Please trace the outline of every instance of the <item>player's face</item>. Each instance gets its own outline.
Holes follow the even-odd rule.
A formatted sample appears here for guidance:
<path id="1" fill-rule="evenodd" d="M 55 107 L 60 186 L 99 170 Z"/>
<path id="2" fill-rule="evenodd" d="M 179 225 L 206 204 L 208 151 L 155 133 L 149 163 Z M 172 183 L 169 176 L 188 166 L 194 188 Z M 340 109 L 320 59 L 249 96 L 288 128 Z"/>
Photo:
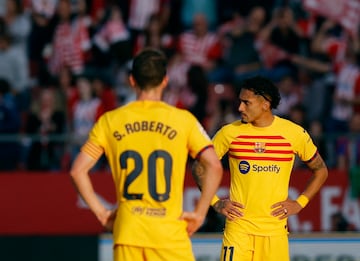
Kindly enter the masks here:
<path id="1" fill-rule="evenodd" d="M 260 119 L 263 115 L 265 111 L 264 108 L 265 102 L 267 102 L 261 95 L 257 95 L 252 91 L 246 89 L 242 89 L 239 96 L 240 104 L 238 109 L 241 114 L 241 118 L 243 122 L 250 123 L 254 122 Z"/>

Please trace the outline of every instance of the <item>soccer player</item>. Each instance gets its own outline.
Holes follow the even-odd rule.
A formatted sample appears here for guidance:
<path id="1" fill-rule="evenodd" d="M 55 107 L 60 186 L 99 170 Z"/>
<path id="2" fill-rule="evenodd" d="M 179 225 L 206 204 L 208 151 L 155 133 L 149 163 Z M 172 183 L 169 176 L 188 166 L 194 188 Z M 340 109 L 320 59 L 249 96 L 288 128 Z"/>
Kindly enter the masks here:
<path id="1" fill-rule="evenodd" d="M 246 80 L 242 83 L 239 99 L 240 101 L 239 110 L 242 119 L 223 126 L 215 135 L 213 141 L 216 153 L 220 159 L 227 153 L 229 158 L 230 180 L 229 199 L 214 198 L 212 204 L 216 211 L 226 216 L 226 220 L 220 260 L 225 261 L 289 261 L 287 218 L 301 211 L 319 190 L 327 178 L 328 170 L 322 158 L 319 154 L 308 133 L 301 126 L 273 114 L 271 110 L 276 108 L 280 101 L 280 96 L 277 88 L 272 82 L 265 78 L 257 76 Z M 296 153 L 311 170 L 313 175 L 309 180 L 308 185 L 297 199 L 291 199 L 288 195 L 289 181 Z M 202 186 L 202 163 L 194 165 L 193 173 L 201 189 Z"/>
<path id="2" fill-rule="evenodd" d="M 175 260 L 194 261 L 190 237 L 203 223 L 209 207 L 222 178 L 222 166 L 214 150 L 211 140 L 194 116 L 186 110 L 180 110 L 161 101 L 162 93 L 168 82 L 166 74 L 166 60 L 161 52 L 154 50 L 145 50 L 135 56 L 129 81 L 137 94 L 137 100 L 104 114 L 99 119 L 90 132 L 88 140 L 83 146 L 71 169 L 71 177 L 80 194 L 103 226 L 113 231 L 114 245 L 114 260 L 153 260 Z M 118 207 L 113 211 L 105 208 L 96 196 L 89 175 L 89 171 L 104 152 L 106 156 L 115 182 Z M 200 197 L 193 212 L 182 212 L 184 178 L 188 154 L 200 161 L 205 167 L 205 182 Z"/>

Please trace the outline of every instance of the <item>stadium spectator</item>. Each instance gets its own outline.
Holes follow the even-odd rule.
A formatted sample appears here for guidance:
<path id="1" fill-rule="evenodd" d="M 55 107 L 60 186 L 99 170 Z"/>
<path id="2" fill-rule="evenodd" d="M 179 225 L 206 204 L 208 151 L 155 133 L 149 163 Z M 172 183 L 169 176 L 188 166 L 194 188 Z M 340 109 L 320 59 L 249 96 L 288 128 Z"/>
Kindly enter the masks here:
<path id="1" fill-rule="evenodd" d="M 111 5 L 107 10 L 108 14 L 105 16 L 105 20 L 103 24 L 98 28 L 93 37 L 94 49 L 94 56 L 92 62 L 92 66 L 99 70 L 102 67 L 107 67 L 107 70 L 111 72 L 111 71 L 122 66 L 132 58 L 132 48 L 130 39 L 131 35 L 123 19 L 121 9 L 115 5 Z"/>
<path id="2" fill-rule="evenodd" d="M 215 33 L 209 30 L 208 23 L 206 16 L 200 13 L 195 15 L 194 14 L 192 28 L 180 35 L 179 42 L 179 46 L 178 46 L 180 54 L 185 62 L 188 62 L 189 64 L 202 66 L 207 73 L 213 70 L 217 64 L 217 60 L 221 57 L 222 50 L 220 44 L 219 39 Z"/>
<path id="3" fill-rule="evenodd" d="M 53 33 L 55 25 L 55 21 L 54 16 L 55 13 L 57 0 L 46 0 L 42 1 L 32 0 L 29 12 L 31 23 L 31 30 L 28 37 L 27 41 L 29 62 L 29 73 L 30 77 L 33 82 L 41 84 L 48 80 L 48 70 L 45 58 L 47 52 L 49 52 L 49 47 L 52 40 Z"/>
<path id="4" fill-rule="evenodd" d="M 296 82 L 291 75 L 284 75 L 277 84 L 281 98 L 281 101 L 278 107 L 274 110 L 274 114 L 284 118 L 289 118 L 290 116 L 291 108 L 296 105 L 301 103 L 301 95 L 300 93 L 299 86 L 297 86 Z"/>
<path id="5" fill-rule="evenodd" d="M 72 12 L 76 18 L 77 22 L 88 28 L 89 32 L 93 26 L 93 18 L 90 14 L 89 9 L 90 8 L 88 5 L 89 1 L 85 0 L 76 0 L 72 9 Z"/>
<path id="6" fill-rule="evenodd" d="M 24 52 L 13 46 L 11 39 L 8 33 L 4 32 L 0 34 L 0 77 L 4 79 L 9 83 L 12 93 L 16 94 L 15 96 L 16 100 L 16 104 L 21 112 L 22 112 L 28 109 L 29 97 L 29 82 L 28 65 L 27 58 Z"/>
<path id="7" fill-rule="evenodd" d="M 102 104 L 100 99 L 96 97 L 90 80 L 88 76 L 82 75 L 76 79 L 76 87 L 79 95 L 79 99 L 75 102 L 72 113 L 73 117 L 70 131 L 71 135 L 71 163 L 75 157 L 80 150 L 80 148 L 83 143 L 87 138 L 89 132 L 98 118 L 103 114 L 104 110 L 103 104 Z"/>
<path id="8" fill-rule="evenodd" d="M 191 29 L 183 32 L 179 37 L 177 45 L 177 51 L 170 61 L 169 72 L 170 83 L 171 87 L 178 88 L 187 84 L 185 76 L 191 65 L 200 65 L 208 76 L 215 69 L 222 54 L 222 48 L 218 36 L 209 30 L 206 18 L 203 14 L 199 13 L 193 17 L 193 25 Z"/>
<path id="9" fill-rule="evenodd" d="M 56 97 L 56 93 L 53 87 L 46 88 L 33 89 L 34 95 L 39 98 L 32 99 L 32 103 L 30 109 L 25 130 L 26 134 L 30 136 L 31 140 L 31 143 L 28 150 L 26 164 L 28 170 L 35 171 L 59 171 L 60 169 L 61 157 L 64 152 L 64 143 L 61 135 L 65 134 L 65 112 L 59 107 L 63 105 L 58 103 L 58 98 Z"/>
<path id="10" fill-rule="evenodd" d="M 31 28 L 31 22 L 29 14 L 24 12 L 24 8 L 23 4 L 21 0 L 6 0 L 6 12 L 2 18 L 4 19 L 9 35 L 11 38 L 13 46 L 17 47 L 21 50 L 26 53 L 26 57 L 28 57 L 28 49 L 27 43 Z"/>
<path id="11" fill-rule="evenodd" d="M 269 37 L 270 42 L 281 48 L 287 52 L 293 54 L 300 54 L 301 34 L 299 29 L 297 26 L 293 12 L 293 10 L 289 7 L 281 7 L 278 9 L 274 10 L 274 14 L 273 21 L 270 22 L 269 25 L 272 26 Z"/>
<path id="12" fill-rule="evenodd" d="M 168 22 L 171 10 L 170 9 L 170 0 L 130 0 L 129 13 L 128 21 L 127 25 L 130 30 L 131 34 L 132 44 L 136 41 L 138 35 L 144 31 L 148 24 L 150 17 L 155 14 L 159 15 L 162 29 Z"/>
<path id="13" fill-rule="evenodd" d="M 312 44 L 312 51 L 326 55 L 327 55 L 330 60 L 335 78 L 334 83 L 335 88 L 330 117 L 327 122 L 327 131 L 338 132 L 347 131 L 347 123 L 354 112 L 360 112 L 360 68 L 357 62 L 357 54 L 360 41 L 359 37 L 349 38 L 345 31 L 341 30 L 340 35 L 335 34 L 334 29 L 338 25 L 330 20 L 326 20 L 321 26 L 316 35 Z"/>
<path id="14" fill-rule="evenodd" d="M 277 8 L 273 11 L 271 19 L 263 29 L 259 33 L 257 39 L 257 47 L 259 51 L 265 67 L 268 69 L 273 69 L 266 76 L 271 78 L 273 81 L 277 81 L 284 75 L 291 73 L 296 76 L 296 69 L 289 57 L 294 54 L 300 54 L 300 36 L 301 34 L 295 22 L 292 9 L 286 6 Z"/>
<path id="15" fill-rule="evenodd" d="M 30 5 L 32 10 L 34 14 L 37 14 L 43 17 L 50 18 L 55 14 L 57 5 L 59 1 L 60 0 L 44 0 L 40 1 L 36 0 L 30 0 L 31 4 Z"/>
<path id="16" fill-rule="evenodd" d="M 60 101 L 60 103 L 64 105 L 65 107 L 66 120 L 67 122 L 66 127 L 67 125 L 66 130 L 69 131 L 69 127 L 71 124 L 73 117 L 73 113 L 75 104 L 78 100 L 79 98 L 79 94 L 77 89 L 75 85 L 75 78 L 71 71 L 68 67 L 63 67 L 59 73 L 56 79 L 56 87 Z"/>
<path id="17" fill-rule="evenodd" d="M 11 89 L 9 84 L 5 79 L 0 79 L 0 160 L 0 171 L 9 170 L 16 170 L 18 166 L 19 162 L 19 155 L 21 154 L 19 142 L 16 139 L 15 135 L 20 133 L 20 115 L 15 102 L 15 99 L 10 91 Z M 5 135 L 13 136 L 9 138 Z"/>
<path id="18" fill-rule="evenodd" d="M 262 65 L 258 51 L 255 47 L 255 43 L 257 35 L 263 24 L 265 19 L 265 12 L 262 7 L 255 7 L 245 19 L 241 17 L 238 12 L 234 12 L 232 20 L 220 26 L 218 33 L 223 45 L 223 55 L 220 63 L 215 70 L 215 71 L 210 74 L 210 81 L 212 82 L 238 84 L 244 79 L 262 73 Z"/>
<path id="19" fill-rule="evenodd" d="M 119 104 L 117 100 L 116 94 L 110 81 L 109 78 L 104 75 L 96 75 L 92 77 L 92 87 L 94 91 L 96 97 L 98 97 L 101 101 L 102 106 L 103 104 L 103 108 L 104 112 L 106 112 L 115 109 L 118 105 Z"/>
<path id="20" fill-rule="evenodd" d="M 74 108 L 79 99 L 79 93 L 75 83 L 75 78 L 71 71 L 68 67 L 63 67 L 54 81 L 54 83 L 56 90 L 56 95 L 58 99 L 60 104 L 62 104 L 62 110 L 66 116 L 65 119 L 66 122 L 64 131 L 66 136 L 64 143 L 64 152 L 60 159 L 61 163 L 61 169 L 67 171 L 70 169 L 71 157 L 71 139 L 68 137 L 71 137 L 71 127 L 73 122 L 74 112 Z"/>
<path id="21" fill-rule="evenodd" d="M 13 44 L 11 36 L 6 32 L 2 32 L 0 35 L 0 76 L 8 81 L 11 87 L 11 91 L 18 93 L 22 92 L 29 87 L 28 68 L 27 58 L 25 52 L 21 51 L 17 48 Z"/>
<path id="22" fill-rule="evenodd" d="M 52 76 L 56 76 L 60 71 L 62 67 L 66 66 L 70 68 L 73 74 L 81 74 L 85 68 L 87 55 L 86 52 L 90 50 L 91 44 L 87 25 L 83 23 L 81 19 L 72 19 L 71 7 L 70 0 L 59 0 L 57 8 L 58 21 L 56 25 L 51 45 L 51 51 L 48 58 L 48 69 Z"/>
<path id="23" fill-rule="evenodd" d="M 209 83 L 206 75 L 202 67 L 198 65 L 192 65 L 185 76 L 187 80 L 187 85 L 182 88 L 181 89 L 177 96 L 177 101 L 172 103 L 175 103 L 176 107 L 186 109 L 190 111 L 198 120 L 201 124 L 205 126 L 205 121 L 208 115 L 207 108 Z"/>
<path id="24" fill-rule="evenodd" d="M 336 144 L 337 164 L 337 168 L 341 170 L 349 170 L 358 166 L 360 166 L 360 113 L 355 113 L 357 114 L 353 114 L 348 124 L 349 131 L 345 133 L 340 134 L 340 135 L 337 139 Z"/>
<path id="25" fill-rule="evenodd" d="M 206 20 L 209 28 L 212 32 L 217 27 L 218 23 L 218 19 L 217 2 L 219 1 L 213 0 L 199 0 L 195 1 L 189 0 L 182 0 L 180 10 L 180 16 L 184 31 L 190 30 L 193 26 L 194 18 L 197 14 L 202 13 Z"/>
<path id="26" fill-rule="evenodd" d="M 316 73 L 304 68 L 299 68 L 297 80 L 299 87 L 301 91 L 302 103 L 306 111 L 305 116 L 307 122 L 318 121 L 322 124 L 324 124 L 324 119 L 326 119 L 330 109 L 330 104 L 329 100 L 331 100 L 330 90 L 331 90 L 332 83 L 329 83 L 325 80 L 329 73 Z"/>
<path id="27" fill-rule="evenodd" d="M 165 29 L 161 23 L 160 16 L 155 14 L 150 17 L 146 27 L 143 32 L 140 33 L 136 39 L 133 53 L 136 54 L 140 51 L 145 48 L 155 48 L 163 51 L 168 58 L 173 57 L 175 50 L 175 41 L 174 37 L 165 31 Z"/>
<path id="28" fill-rule="evenodd" d="M 240 31 L 241 32 L 244 26 L 245 20 L 243 16 L 242 17 L 239 11 L 235 9 L 236 10 L 232 10 L 231 15 L 231 17 L 223 22 L 217 26 L 216 31 L 221 41 L 222 39 L 222 38 L 228 34 L 230 34 L 235 30 L 236 32 Z"/>
<path id="29" fill-rule="evenodd" d="M 334 87 L 332 91 L 332 96 L 330 108 L 330 112 L 324 124 L 325 130 L 328 134 L 333 135 L 348 131 L 348 123 L 353 114 L 360 111 L 360 70 L 357 61 L 357 53 L 359 49 L 359 36 L 354 36 L 348 35 L 346 31 L 341 28 L 334 22 L 330 20 L 325 20 L 316 34 L 312 46 L 313 53 L 319 53 L 327 56 L 330 61 L 326 63 L 322 62 L 307 62 L 306 64 L 315 69 L 323 70 L 329 67 L 334 79 L 333 82 Z M 330 167 L 336 167 L 335 141 L 333 136 L 328 139 L 328 161 Z"/>

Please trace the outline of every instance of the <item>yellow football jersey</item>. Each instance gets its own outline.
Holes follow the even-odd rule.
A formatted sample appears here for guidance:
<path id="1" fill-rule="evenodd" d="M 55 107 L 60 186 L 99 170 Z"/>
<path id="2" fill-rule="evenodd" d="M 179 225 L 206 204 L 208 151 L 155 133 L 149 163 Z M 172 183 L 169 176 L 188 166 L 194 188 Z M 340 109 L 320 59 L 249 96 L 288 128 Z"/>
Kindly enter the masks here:
<path id="1" fill-rule="evenodd" d="M 94 126 L 89 136 L 89 141 L 103 148 L 109 163 L 117 191 L 118 210 L 114 228 L 114 243 L 145 247 L 166 248 L 187 247 L 191 244 L 186 231 L 186 222 L 178 220 L 182 213 L 184 177 L 186 170 L 186 163 L 189 155 L 194 158 L 203 150 L 212 144 L 210 139 L 202 127 L 193 115 L 187 111 L 178 109 L 163 102 L 145 101 L 134 101 L 124 106 L 104 114 Z"/>
<path id="2" fill-rule="evenodd" d="M 226 224 L 226 228 L 251 234 L 268 236 L 273 235 L 279 235 L 288 233 L 286 223 L 286 219 L 281 220 L 277 217 L 271 215 L 271 206 L 277 202 L 285 200 L 288 196 L 288 185 L 296 153 L 302 161 L 306 161 L 312 158 L 315 154 L 317 149 L 307 132 L 300 126 L 279 117 L 275 116 L 273 123 L 267 127 L 261 128 L 238 121 L 224 126 L 217 132 L 213 139 L 214 146 L 217 154 L 221 159 L 226 153 L 228 154 L 231 177 L 229 196 L 231 200 L 245 204 L 244 216 L 232 222 L 227 220 Z"/>

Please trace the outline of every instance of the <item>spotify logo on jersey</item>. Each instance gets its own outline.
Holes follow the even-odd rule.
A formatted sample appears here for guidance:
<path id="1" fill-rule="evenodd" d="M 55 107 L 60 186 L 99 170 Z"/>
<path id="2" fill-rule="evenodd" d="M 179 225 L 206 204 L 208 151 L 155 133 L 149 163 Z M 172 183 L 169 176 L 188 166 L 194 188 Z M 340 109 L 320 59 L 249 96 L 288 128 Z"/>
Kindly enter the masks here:
<path id="1" fill-rule="evenodd" d="M 239 170 L 241 174 L 247 174 L 250 170 L 250 164 L 246 161 L 241 161 L 239 164 Z"/>

